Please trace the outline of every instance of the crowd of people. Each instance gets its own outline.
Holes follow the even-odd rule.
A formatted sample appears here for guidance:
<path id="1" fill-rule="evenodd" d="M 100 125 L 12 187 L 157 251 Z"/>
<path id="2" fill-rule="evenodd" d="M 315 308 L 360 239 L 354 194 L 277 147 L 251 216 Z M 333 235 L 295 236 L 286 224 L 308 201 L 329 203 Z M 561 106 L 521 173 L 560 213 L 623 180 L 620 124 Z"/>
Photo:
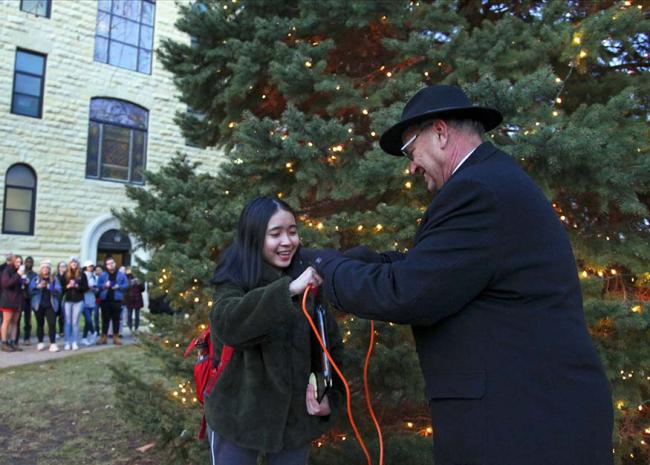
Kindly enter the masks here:
<path id="1" fill-rule="evenodd" d="M 61 261 L 54 270 L 51 261 L 44 260 L 39 263 L 38 270 L 34 270 L 34 259 L 28 256 L 24 261 L 20 254 L 6 253 L 6 262 L 0 265 L 0 292 L 1 350 L 5 352 L 23 351 L 21 345 L 32 345 L 32 313 L 36 321 L 37 351 L 45 350 L 45 323 L 49 341 L 49 351 L 56 352 L 60 350 L 56 336 L 63 337 L 63 350 L 77 350 L 82 346 L 107 344 L 110 334 L 114 345 L 121 345 L 121 332 L 124 320 L 131 333 L 138 332 L 143 299 L 144 285 L 133 274 L 130 268 L 117 268 L 115 260 L 108 256 L 103 263 L 84 262 L 82 267 L 77 257 L 71 257 L 67 262 Z M 83 314 L 83 326 L 79 323 Z"/>

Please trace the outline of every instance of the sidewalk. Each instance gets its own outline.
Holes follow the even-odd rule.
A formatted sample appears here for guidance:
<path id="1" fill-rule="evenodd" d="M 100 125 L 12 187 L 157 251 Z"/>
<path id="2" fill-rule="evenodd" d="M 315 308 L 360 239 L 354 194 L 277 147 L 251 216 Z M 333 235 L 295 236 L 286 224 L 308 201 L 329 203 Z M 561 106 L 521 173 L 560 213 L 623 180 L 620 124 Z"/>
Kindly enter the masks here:
<path id="1" fill-rule="evenodd" d="M 107 345 L 96 345 L 86 346 L 80 345 L 78 351 L 63 351 L 64 344 L 62 338 L 57 338 L 57 344 L 59 347 L 59 352 L 49 352 L 49 339 L 45 337 L 45 350 L 41 351 L 37 351 L 37 340 L 34 336 L 31 340 L 31 345 L 27 346 L 21 342 L 20 347 L 24 350 L 21 352 L 0 352 L 0 370 L 11 367 L 34 363 L 40 363 L 54 361 L 65 357 L 103 350 L 120 348 L 112 343 L 112 338 L 109 337 Z M 129 333 L 127 328 L 127 336 L 120 338 L 124 346 L 130 345 L 137 342 L 136 338 Z"/>

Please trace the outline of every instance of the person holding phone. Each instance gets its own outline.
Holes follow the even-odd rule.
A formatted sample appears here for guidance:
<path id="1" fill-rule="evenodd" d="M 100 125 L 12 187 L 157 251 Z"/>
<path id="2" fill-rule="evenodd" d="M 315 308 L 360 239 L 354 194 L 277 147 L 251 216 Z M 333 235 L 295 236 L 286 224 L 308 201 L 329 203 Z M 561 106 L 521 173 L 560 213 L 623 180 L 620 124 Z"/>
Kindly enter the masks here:
<path id="1" fill-rule="evenodd" d="M 7 352 L 23 351 L 14 341 L 16 338 L 18 321 L 22 311 L 24 298 L 23 288 L 24 284 L 23 277 L 25 273 L 23 263 L 22 256 L 18 255 L 14 255 L 10 264 L 5 267 L 0 278 L 0 285 L 2 288 L 2 293 L 0 296 L 0 310 L 3 314 L 3 319 L 0 334 L 2 341 L 1 350 Z"/>
<path id="2" fill-rule="evenodd" d="M 37 323 L 37 329 L 36 329 L 38 341 L 37 350 L 41 351 L 45 349 L 44 338 L 44 328 L 46 318 L 48 325 L 48 334 L 50 342 L 49 348 L 50 352 L 57 352 L 59 349 L 56 343 L 56 315 L 59 310 L 59 300 L 58 298 L 61 293 L 61 287 L 60 282 L 52 273 L 50 261 L 44 261 L 40 263 L 38 275 L 32 278 L 29 285 L 30 303 L 32 309 L 36 317 Z"/>
<path id="3" fill-rule="evenodd" d="M 319 403 L 314 388 L 309 382 L 312 365 L 310 328 L 300 308 L 302 294 L 308 285 L 317 286 L 323 282 L 314 269 L 303 265 L 297 254 L 300 244 L 294 213 L 290 206 L 276 198 L 260 197 L 251 201 L 242 211 L 234 242 L 222 255 L 214 275 L 214 304 L 210 313 L 211 335 L 218 362 L 223 344 L 234 347 L 233 356 L 212 391 L 205 399 L 205 413 L 208 426 L 208 437 L 213 465 L 256 465 L 259 453 L 265 453 L 269 465 L 303 465 L 307 463 L 311 441 L 335 425 L 332 413 L 341 410 L 343 399 L 341 384 L 335 384 Z M 340 361 L 342 344 L 336 323 L 328 311 L 330 353 Z"/>
<path id="4" fill-rule="evenodd" d="M 113 343 L 120 346 L 122 343 L 119 336 L 119 328 L 122 302 L 126 291 L 128 287 L 128 280 L 125 274 L 117 270 L 115 260 L 111 257 L 107 257 L 105 261 L 106 269 L 98 278 L 97 285 L 101 302 L 102 333 L 97 345 L 107 344 L 109 323 L 112 325 L 113 337 Z"/>
<path id="5" fill-rule="evenodd" d="M 84 294 L 88 288 L 88 284 L 85 274 L 81 272 L 79 261 L 76 257 L 71 257 L 65 275 L 65 284 L 63 288 L 64 298 L 64 331 L 65 343 L 64 350 L 78 350 L 79 332 L 79 318 L 83 308 L 84 302 Z"/>

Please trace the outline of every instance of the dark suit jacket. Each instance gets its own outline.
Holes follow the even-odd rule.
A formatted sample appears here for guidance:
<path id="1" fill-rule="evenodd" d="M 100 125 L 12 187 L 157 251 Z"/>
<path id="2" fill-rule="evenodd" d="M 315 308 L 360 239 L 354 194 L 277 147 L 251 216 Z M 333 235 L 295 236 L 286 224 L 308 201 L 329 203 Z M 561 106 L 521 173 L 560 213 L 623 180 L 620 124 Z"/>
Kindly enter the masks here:
<path id="1" fill-rule="evenodd" d="M 411 324 L 430 402 L 434 432 L 434 456 L 436 465 L 612 465 L 612 406 L 608 384 L 585 324 L 576 265 L 567 234 L 542 192 L 512 159 L 489 143 L 482 143 L 435 196 L 423 218 L 412 248 L 400 257 L 392 255 L 389 263 L 368 263 L 338 255 L 326 255 L 319 266 L 328 299 L 343 310 L 367 318 Z"/>

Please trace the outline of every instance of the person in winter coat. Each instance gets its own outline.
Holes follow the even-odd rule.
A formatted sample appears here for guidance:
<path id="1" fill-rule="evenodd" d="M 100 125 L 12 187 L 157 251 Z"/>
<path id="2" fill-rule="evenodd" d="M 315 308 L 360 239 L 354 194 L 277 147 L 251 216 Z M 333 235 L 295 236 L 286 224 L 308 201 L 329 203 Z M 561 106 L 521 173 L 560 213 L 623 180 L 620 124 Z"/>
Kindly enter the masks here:
<path id="1" fill-rule="evenodd" d="M 25 258 L 24 263 L 25 274 L 23 280 L 27 284 L 23 285 L 24 297 L 24 304 L 23 313 L 19 318 L 17 325 L 17 333 L 14 343 L 18 346 L 18 342 L 20 330 L 20 321 L 23 320 L 23 341 L 24 345 L 31 345 L 32 315 L 29 291 L 29 284 L 37 274 L 33 269 L 34 262 L 33 257 L 29 256 Z"/>
<path id="2" fill-rule="evenodd" d="M 380 145 L 388 154 L 407 157 L 411 174 L 422 174 L 428 190 L 435 195 L 421 221 L 412 247 L 405 253 L 380 254 L 367 250 L 355 259 L 328 249 L 314 253 L 313 262 L 324 281 L 325 294 L 336 307 L 363 317 L 412 325 L 432 416 L 435 465 L 612 465 L 613 410 L 608 382 L 586 326 L 576 265 L 567 232 L 543 193 L 511 157 L 483 139 L 483 132 L 497 127 L 503 117 L 496 109 L 474 106 L 459 87 L 437 85 L 421 89 L 405 106 L 401 120 L 382 135 Z"/>
<path id="3" fill-rule="evenodd" d="M 98 343 L 99 345 L 107 343 L 108 329 L 110 323 L 112 325 L 113 335 L 113 343 L 120 346 L 122 343 L 119 336 L 119 328 L 122 302 L 124 298 L 124 294 L 128 287 L 128 280 L 125 274 L 117 270 L 115 260 L 111 257 L 107 257 L 105 261 L 106 269 L 98 279 L 97 285 L 101 302 L 102 333 Z"/>
<path id="4" fill-rule="evenodd" d="M 62 289 L 62 292 L 59 298 L 58 329 L 59 329 L 58 333 L 62 336 L 64 336 L 64 307 L 63 300 L 65 287 L 66 283 L 65 276 L 67 269 L 68 264 L 64 261 L 60 261 L 57 266 L 57 272 L 56 277 L 59 281 Z"/>
<path id="5" fill-rule="evenodd" d="M 125 304 L 127 311 L 127 324 L 130 332 L 136 331 L 137 332 L 139 328 L 140 315 L 140 311 L 143 306 L 143 300 L 142 295 L 145 289 L 144 284 L 139 281 L 132 273 L 131 269 L 127 267 L 126 273 L 129 284 L 125 297 Z"/>
<path id="6" fill-rule="evenodd" d="M 311 441 L 333 426 L 333 414 L 342 407 L 342 391 L 338 383 L 318 404 L 313 387 L 309 382 L 311 363 L 311 331 L 300 307 L 300 298 L 308 285 L 318 286 L 321 281 L 313 268 L 298 263 L 299 238 L 293 211 L 287 204 L 276 199 L 263 197 L 250 201 L 241 214 L 235 241 L 224 253 L 214 275 L 214 304 L 209 315 L 212 341 L 218 353 L 225 344 L 234 347 L 233 355 L 211 393 L 205 398 L 205 410 L 212 461 L 213 465 L 256 465 L 258 454 L 265 452 L 269 465 L 303 465 L 307 463 Z M 336 323 L 330 313 L 328 325 L 331 354 L 340 361 L 342 346 Z"/>
<path id="7" fill-rule="evenodd" d="M 36 331 L 38 340 L 37 351 L 45 350 L 44 335 L 45 320 L 47 320 L 48 328 L 48 333 L 50 344 L 49 348 L 50 352 L 57 352 L 59 349 L 56 343 L 56 316 L 59 309 L 59 301 L 58 297 L 61 293 L 61 288 L 60 281 L 52 274 L 50 261 L 42 261 L 39 267 L 39 274 L 32 279 L 29 284 L 30 304 L 37 321 L 37 327 Z"/>
<path id="8" fill-rule="evenodd" d="M 11 262 L 4 269 L 0 278 L 0 285 L 2 289 L 2 293 L 0 296 L 0 310 L 3 314 L 3 319 L 0 333 L 2 340 L 1 350 L 7 352 L 22 351 L 22 349 L 14 342 L 16 338 L 18 321 L 24 305 L 24 269 L 21 255 L 14 255 Z"/>
<path id="9" fill-rule="evenodd" d="M 71 257 L 65 275 L 65 283 L 63 287 L 64 299 L 64 331 L 65 343 L 64 350 L 78 350 L 79 334 L 79 318 L 83 308 L 84 302 L 84 294 L 88 288 L 88 284 L 85 274 L 81 272 L 79 262 L 76 257 Z"/>
<path id="10" fill-rule="evenodd" d="M 84 263 L 83 272 L 85 276 L 88 287 L 84 295 L 84 306 L 83 310 L 84 318 L 84 324 L 81 344 L 87 346 L 92 345 L 96 343 L 97 334 L 99 330 L 98 323 L 98 309 L 96 303 L 96 296 L 98 292 L 97 283 L 97 278 L 94 272 L 94 264 L 89 259 Z"/>

